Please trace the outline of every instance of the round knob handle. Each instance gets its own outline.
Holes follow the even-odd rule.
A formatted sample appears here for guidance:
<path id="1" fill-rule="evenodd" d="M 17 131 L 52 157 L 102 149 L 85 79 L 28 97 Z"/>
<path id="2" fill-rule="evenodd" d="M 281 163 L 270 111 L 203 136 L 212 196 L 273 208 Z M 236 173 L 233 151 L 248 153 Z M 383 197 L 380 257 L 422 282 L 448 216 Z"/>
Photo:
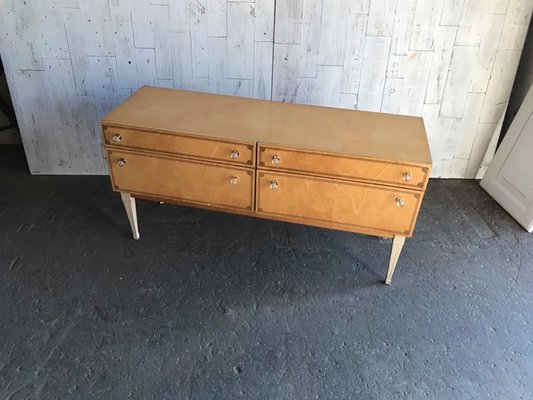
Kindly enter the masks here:
<path id="1" fill-rule="evenodd" d="M 410 172 L 408 171 L 404 171 L 402 174 L 403 180 L 407 182 L 411 181 L 411 179 L 412 177 Z"/>
<path id="2" fill-rule="evenodd" d="M 404 207 L 405 203 L 405 201 L 402 197 L 398 196 L 397 198 L 396 196 L 396 205 L 399 207 Z"/>
<path id="3" fill-rule="evenodd" d="M 234 185 L 237 185 L 238 183 L 238 178 L 237 176 L 233 176 L 230 180 L 230 183 Z"/>
<path id="4" fill-rule="evenodd" d="M 122 138 L 122 136 L 121 135 L 117 133 L 118 134 L 113 135 L 112 140 L 114 143 L 118 143 L 121 142 Z"/>
<path id="5" fill-rule="evenodd" d="M 272 180 L 270 183 L 270 188 L 273 190 L 277 189 L 279 185 L 279 184 L 276 180 Z"/>
<path id="6" fill-rule="evenodd" d="M 230 156 L 232 160 L 233 159 L 237 159 L 240 155 L 239 151 L 237 150 L 233 150 Z"/>
<path id="7" fill-rule="evenodd" d="M 280 163 L 281 159 L 279 155 L 273 155 L 272 160 L 272 164 L 274 165 L 278 165 Z"/>
<path id="8" fill-rule="evenodd" d="M 126 164 L 126 160 L 124 158 L 120 158 L 122 159 L 119 159 L 117 163 L 119 167 L 124 167 Z"/>

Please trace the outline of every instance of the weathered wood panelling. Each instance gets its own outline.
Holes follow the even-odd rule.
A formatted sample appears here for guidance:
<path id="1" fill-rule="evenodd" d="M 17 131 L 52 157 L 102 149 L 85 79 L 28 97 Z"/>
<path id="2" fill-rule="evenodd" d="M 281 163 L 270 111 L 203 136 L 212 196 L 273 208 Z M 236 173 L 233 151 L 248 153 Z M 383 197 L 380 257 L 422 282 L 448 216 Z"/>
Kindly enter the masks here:
<path id="1" fill-rule="evenodd" d="M 499 133 L 531 14 L 533 6 L 532 0 L 297 0 L 278 0 L 275 26 L 273 99 L 420 116 L 424 117 L 434 160 L 433 176 L 469 178 L 482 174 L 493 153 L 496 137 Z"/>
<path id="2" fill-rule="evenodd" d="M 7 74 L 31 171 L 36 174 L 102 174 L 107 172 L 102 152 L 98 121 L 102 116 L 142 85 L 153 85 L 269 99 L 271 95 L 274 24 L 274 0 L 244 0 L 240 1 L 214 0 L 25 0 L 0 0 L 0 49 Z"/>
<path id="3" fill-rule="evenodd" d="M 424 116 L 434 159 L 433 177 L 478 177 L 491 159 L 533 7 L 531 0 L 148 0 L 25 0 L 0 0 L 0 47 L 19 121 L 30 168 L 33 173 L 101 174 L 105 171 L 97 120 L 141 85 L 154 85 L 294 102 Z"/>

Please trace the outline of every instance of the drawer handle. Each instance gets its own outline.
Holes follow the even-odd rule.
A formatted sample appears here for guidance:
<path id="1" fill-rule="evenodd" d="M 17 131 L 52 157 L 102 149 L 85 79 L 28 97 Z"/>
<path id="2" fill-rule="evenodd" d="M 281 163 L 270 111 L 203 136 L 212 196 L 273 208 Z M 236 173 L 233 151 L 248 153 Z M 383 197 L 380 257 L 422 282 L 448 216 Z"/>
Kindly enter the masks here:
<path id="1" fill-rule="evenodd" d="M 398 196 L 397 198 L 396 196 L 396 205 L 399 207 L 404 207 L 405 203 L 405 201 L 402 197 Z"/>
<path id="2" fill-rule="evenodd" d="M 274 165 L 278 165 L 280 163 L 281 159 L 279 155 L 273 155 L 272 160 L 272 164 Z"/>
<path id="3" fill-rule="evenodd" d="M 279 184 L 276 180 L 272 180 L 270 183 L 270 188 L 273 190 L 277 189 L 279 185 Z"/>
<path id="4" fill-rule="evenodd" d="M 112 141 L 115 143 L 117 143 L 121 142 L 122 138 L 123 137 L 119 134 L 115 134 L 114 136 L 113 134 Z"/>
<path id="5" fill-rule="evenodd" d="M 238 178 L 237 176 L 233 176 L 230 180 L 230 183 L 233 185 L 237 185 L 238 183 Z"/>
<path id="6" fill-rule="evenodd" d="M 230 156 L 232 160 L 233 159 L 237 159 L 240 155 L 239 151 L 237 150 L 233 150 Z"/>
<path id="7" fill-rule="evenodd" d="M 119 159 L 117 163 L 119 167 L 124 167 L 126 164 L 126 159 L 122 158 L 120 159 Z"/>
<path id="8" fill-rule="evenodd" d="M 408 171 L 404 171 L 402 174 L 403 180 L 407 182 L 411 181 L 411 179 L 412 177 L 410 172 Z"/>

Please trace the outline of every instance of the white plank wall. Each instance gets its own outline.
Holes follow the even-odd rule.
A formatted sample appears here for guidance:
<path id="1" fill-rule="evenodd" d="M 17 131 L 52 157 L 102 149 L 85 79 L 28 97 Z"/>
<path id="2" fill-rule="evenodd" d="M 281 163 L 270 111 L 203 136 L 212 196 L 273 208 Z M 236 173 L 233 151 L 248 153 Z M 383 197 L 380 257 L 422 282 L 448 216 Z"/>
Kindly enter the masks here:
<path id="1" fill-rule="evenodd" d="M 277 0 L 272 99 L 277 100 L 419 116 L 424 116 L 434 163 L 432 177 L 480 178 L 491 159 L 509 97 L 533 7 L 532 0 Z"/>
<path id="2" fill-rule="evenodd" d="M 35 174 L 105 174 L 107 170 L 103 156 L 98 120 L 142 85 L 153 85 L 268 99 L 271 95 L 274 24 L 274 0 L 90 0 L 0 0 L 0 49 L 16 111 L 31 172 Z"/>
<path id="3" fill-rule="evenodd" d="M 31 171 L 36 174 L 106 174 L 97 120 L 142 85 L 153 85 L 293 102 L 413 115 L 424 117 L 434 160 L 433 177 L 479 177 L 491 159 L 500 129 L 533 7 L 530 0 L 136 0 L 0 0 L 0 49 L 14 102 Z"/>

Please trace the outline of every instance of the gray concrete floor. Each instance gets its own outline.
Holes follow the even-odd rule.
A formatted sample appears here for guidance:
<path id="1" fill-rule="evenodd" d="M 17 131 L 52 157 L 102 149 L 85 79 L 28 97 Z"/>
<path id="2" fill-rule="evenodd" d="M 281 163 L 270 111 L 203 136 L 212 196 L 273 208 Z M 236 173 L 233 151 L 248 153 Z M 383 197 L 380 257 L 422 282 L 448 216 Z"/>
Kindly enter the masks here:
<path id="1" fill-rule="evenodd" d="M 431 181 L 413 239 L 406 242 L 392 287 L 382 285 L 391 243 L 372 237 L 139 201 L 141 241 L 133 242 L 119 196 L 111 191 L 108 177 L 62 177 L 30 176 L 18 152 L 0 151 L 0 398 L 5 399 L 337 399 L 533 399 L 533 235 L 527 233 L 472 181 Z"/>

